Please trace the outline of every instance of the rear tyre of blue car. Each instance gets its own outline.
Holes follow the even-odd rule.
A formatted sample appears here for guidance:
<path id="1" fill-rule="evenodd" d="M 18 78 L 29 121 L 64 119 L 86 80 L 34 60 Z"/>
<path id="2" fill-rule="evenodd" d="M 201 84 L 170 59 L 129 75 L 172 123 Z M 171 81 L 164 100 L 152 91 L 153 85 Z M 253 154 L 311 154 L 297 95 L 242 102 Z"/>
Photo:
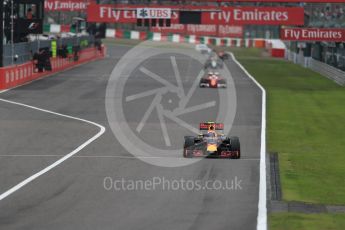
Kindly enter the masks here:
<path id="1" fill-rule="evenodd" d="M 186 158 L 191 158 L 193 157 L 192 154 L 189 154 L 191 153 L 186 150 L 188 149 L 193 146 L 194 146 L 195 140 L 194 142 L 194 137 L 187 137 L 189 136 L 185 137 L 185 141 L 184 145 L 183 156 Z"/>
<path id="2" fill-rule="evenodd" d="M 238 137 L 231 137 L 230 140 L 231 138 L 231 143 L 230 150 L 235 152 L 236 150 L 237 154 L 235 157 L 232 158 L 237 159 L 239 159 L 241 156 L 240 146 L 240 142 Z"/>

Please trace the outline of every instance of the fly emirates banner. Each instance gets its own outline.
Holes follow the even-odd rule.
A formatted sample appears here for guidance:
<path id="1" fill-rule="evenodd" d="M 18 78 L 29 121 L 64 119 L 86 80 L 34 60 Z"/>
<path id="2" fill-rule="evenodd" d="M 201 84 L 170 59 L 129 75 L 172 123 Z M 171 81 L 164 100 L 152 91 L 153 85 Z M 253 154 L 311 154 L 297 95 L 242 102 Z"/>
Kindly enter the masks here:
<path id="1" fill-rule="evenodd" d="M 304 25 L 304 9 L 301 7 L 222 7 L 220 8 L 202 7 L 208 10 L 212 9 L 219 10 L 214 12 L 202 12 L 201 24 L 234 25 L 244 25 L 248 24 L 265 25 Z M 143 6 L 128 5 L 122 8 L 119 6 L 115 7 L 111 5 L 102 5 L 90 4 L 87 9 L 88 21 L 91 22 L 128 23 L 136 23 L 136 8 L 139 8 Z M 151 6 L 154 8 L 172 8 L 171 21 L 172 24 L 179 24 L 179 12 L 173 9 L 178 9 L 178 6 Z M 194 6 L 184 7 L 184 10 L 192 9 L 200 9 L 200 7 Z"/>

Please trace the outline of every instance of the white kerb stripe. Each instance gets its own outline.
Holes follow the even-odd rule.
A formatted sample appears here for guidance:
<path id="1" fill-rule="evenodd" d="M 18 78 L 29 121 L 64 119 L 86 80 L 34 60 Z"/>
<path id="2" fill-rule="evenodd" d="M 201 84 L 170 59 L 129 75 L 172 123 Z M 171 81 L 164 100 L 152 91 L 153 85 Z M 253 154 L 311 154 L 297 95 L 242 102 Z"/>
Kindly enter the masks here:
<path id="1" fill-rule="evenodd" d="M 245 47 L 248 48 L 249 46 L 249 39 L 245 39 Z"/>
<path id="2" fill-rule="evenodd" d="M 266 91 L 246 69 L 238 62 L 232 53 L 231 55 L 234 61 L 246 74 L 262 91 L 262 116 L 261 133 L 261 137 L 260 160 L 260 172 L 259 193 L 258 212 L 257 221 L 257 230 L 267 230 L 267 208 L 266 201 L 267 203 L 266 190 Z"/>
<path id="3" fill-rule="evenodd" d="M 178 34 L 173 34 L 172 38 L 172 42 L 179 43 L 180 41 L 180 35 Z"/>
<path id="4" fill-rule="evenodd" d="M 131 39 L 136 39 L 136 40 L 140 39 L 140 35 L 139 31 L 131 31 L 130 38 Z"/>
<path id="5" fill-rule="evenodd" d="M 153 41 L 161 41 L 161 33 L 153 33 Z"/>
<path id="6" fill-rule="evenodd" d="M 114 38 L 116 34 L 116 33 L 115 29 L 106 29 L 106 37 L 109 38 Z"/>
<path id="7" fill-rule="evenodd" d="M 196 42 L 196 36 L 194 35 L 190 35 L 189 38 L 189 43 L 195 44 Z"/>
<path id="8" fill-rule="evenodd" d="M 228 38 L 228 46 L 230 47 L 234 46 L 232 44 L 233 40 L 230 38 Z"/>
<path id="9" fill-rule="evenodd" d="M 43 109 L 28 105 L 3 99 L 0 99 L 0 101 L 1 101 L 16 105 L 32 109 L 51 114 L 83 122 L 93 125 L 99 128 L 100 129 L 98 133 L 89 139 L 77 148 L 63 157 L 56 161 L 52 164 L 31 176 L 21 182 L 5 192 L 0 195 L 0 201 L 17 191 L 29 183 L 51 170 L 65 161 L 79 152 L 94 141 L 104 134 L 105 130 L 106 130 L 104 126 L 101 125 L 94 122 L 71 116 L 58 113 Z"/>
<path id="10" fill-rule="evenodd" d="M 61 26 L 58 24 L 51 24 L 50 27 L 50 32 L 53 33 L 60 33 L 61 31 Z"/>
<path id="11" fill-rule="evenodd" d="M 241 39 L 236 39 L 236 45 L 237 47 L 241 47 Z"/>
<path id="12" fill-rule="evenodd" d="M 209 37 L 205 36 L 204 39 L 204 44 L 208 45 L 209 43 Z"/>
<path id="13" fill-rule="evenodd" d="M 215 38 L 216 40 L 216 45 L 219 46 L 221 45 L 221 38 Z"/>

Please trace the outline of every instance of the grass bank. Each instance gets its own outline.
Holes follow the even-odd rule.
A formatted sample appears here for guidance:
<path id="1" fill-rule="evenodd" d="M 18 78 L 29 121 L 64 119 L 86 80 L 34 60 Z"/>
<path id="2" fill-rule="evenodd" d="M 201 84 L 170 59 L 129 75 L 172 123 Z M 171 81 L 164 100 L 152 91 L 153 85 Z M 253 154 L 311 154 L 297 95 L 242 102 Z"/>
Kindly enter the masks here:
<path id="1" fill-rule="evenodd" d="M 280 163 L 280 171 L 283 194 L 283 199 L 287 201 L 301 201 L 315 203 L 345 205 L 345 88 L 337 85 L 326 78 L 310 70 L 283 60 L 261 57 L 262 51 L 255 49 L 233 49 L 234 54 L 242 64 L 263 86 L 267 92 L 267 146 L 269 152 L 278 152 Z M 270 215 L 270 229 L 323 229 L 342 229 L 345 225 L 345 214 L 317 214 L 319 215 L 288 213 Z"/>
<path id="2" fill-rule="evenodd" d="M 310 214 L 288 213 L 281 213 L 279 214 L 274 214 L 269 217 L 269 229 L 274 230 L 278 229 L 281 230 L 337 230 L 344 229 L 345 223 L 345 214 Z"/>

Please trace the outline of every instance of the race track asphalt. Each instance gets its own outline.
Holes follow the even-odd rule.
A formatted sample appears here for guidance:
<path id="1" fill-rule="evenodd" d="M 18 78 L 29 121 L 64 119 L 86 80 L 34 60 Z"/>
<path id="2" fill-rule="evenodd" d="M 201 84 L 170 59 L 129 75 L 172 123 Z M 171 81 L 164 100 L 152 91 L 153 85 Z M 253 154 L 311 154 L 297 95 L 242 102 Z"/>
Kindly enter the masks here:
<path id="1" fill-rule="evenodd" d="M 226 65 L 231 73 L 236 91 L 236 112 L 229 136 L 236 135 L 240 137 L 242 158 L 238 160 L 220 159 L 203 159 L 195 162 L 175 155 L 170 156 L 162 155 L 161 160 L 178 157 L 180 161 L 191 161 L 189 165 L 178 167 L 161 167 L 143 161 L 134 156 L 117 140 L 110 127 L 105 107 L 107 83 L 114 67 L 131 47 L 116 45 L 108 45 L 109 57 L 71 69 L 0 94 L 0 98 L 99 123 L 106 128 L 106 133 L 72 157 L 7 197 L 0 201 L 0 229 L 8 230 L 17 229 L 33 230 L 48 229 L 92 230 L 99 229 L 191 229 L 255 229 L 257 222 L 259 187 L 260 135 L 261 131 L 261 91 L 232 60 L 227 60 Z M 72 151 L 99 131 L 96 126 L 0 100 L 0 194 Z M 109 188 L 110 178 L 112 182 L 116 180 L 137 181 L 151 181 L 158 178 L 166 180 L 167 184 L 177 180 L 198 181 L 203 184 L 207 181 L 223 183 L 237 181 L 239 186 L 231 189 L 203 189 L 199 190 L 177 189 L 142 189 L 130 190 Z M 175 149 L 183 145 L 183 136 L 192 134 L 168 118 L 165 123 L 170 139 L 171 147 L 165 145 L 158 113 L 152 112 L 139 135 L 145 143 L 163 149 Z M 214 107 L 179 117 L 196 128 L 199 122 L 217 119 L 222 89 L 197 89 L 189 103 L 193 106 L 213 101 L 217 102 Z M 152 95 L 144 98 L 123 103 L 126 120 L 133 134 L 153 99 Z M 160 87 L 159 83 L 136 69 L 124 87 L 124 98 L 133 95 Z M 182 83 L 185 90 L 191 87 L 203 65 L 176 53 L 176 62 L 180 70 Z M 142 60 L 142 66 L 171 82 L 175 81 L 173 69 L 166 67 L 172 62 L 169 53 L 150 60 Z M 164 102 L 163 109 L 168 111 L 173 110 L 180 99 L 176 93 L 169 92 L 163 95 Z M 153 156 L 159 156 L 159 152 Z"/>

